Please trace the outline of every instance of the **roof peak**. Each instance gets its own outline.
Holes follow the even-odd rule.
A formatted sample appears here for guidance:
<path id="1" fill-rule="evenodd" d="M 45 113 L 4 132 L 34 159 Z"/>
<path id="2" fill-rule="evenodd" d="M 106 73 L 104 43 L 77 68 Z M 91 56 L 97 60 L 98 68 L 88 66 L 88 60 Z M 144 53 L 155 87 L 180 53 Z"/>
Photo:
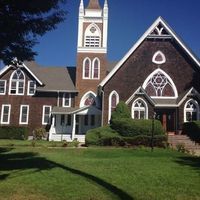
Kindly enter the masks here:
<path id="1" fill-rule="evenodd" d="M 101 7 L 99 3 L 99 0 L 89 0 L 89 5 L 88 3 L 87 9 L 101 9 Z"/>

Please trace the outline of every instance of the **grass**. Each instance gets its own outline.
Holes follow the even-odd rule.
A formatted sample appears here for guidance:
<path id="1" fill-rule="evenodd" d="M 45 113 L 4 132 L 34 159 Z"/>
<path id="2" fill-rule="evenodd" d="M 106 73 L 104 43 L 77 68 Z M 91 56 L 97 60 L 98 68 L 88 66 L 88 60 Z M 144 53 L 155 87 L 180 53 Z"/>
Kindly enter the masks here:
<path id="1" fill-rule="evenodd" d="M 152 152 L 148 149 L 138 149 L 106 148 L 71 149 L 67 148 L 60 149 L 46 148 L 46 145 L 39 148 L 35 148 L 30 146 L 24 146 L 22 141 L 19 146 L 13 140 L 14 146 L 6 146 L 6 141 L 0 141 L 0 200 L 72 200 L 153 200 L 200 200 L 200 192 L 199 188 L 200 182 L 200 158 L 187 155 L 170 150 L 156 149 Z"/>

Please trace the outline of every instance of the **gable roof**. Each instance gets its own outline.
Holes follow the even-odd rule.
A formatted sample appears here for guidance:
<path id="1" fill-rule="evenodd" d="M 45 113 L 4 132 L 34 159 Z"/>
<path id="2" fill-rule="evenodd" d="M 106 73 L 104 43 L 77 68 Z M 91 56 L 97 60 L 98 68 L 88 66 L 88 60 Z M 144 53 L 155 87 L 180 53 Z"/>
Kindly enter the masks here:
<path id="1" fill-rule="evenodd" d="M 154 30 L 160 25 L 162 25 L 165 30 L 168 34 L 161 35 L 163 36 L 161 37 L 165 37 L 165 38 L 169 37 L 173 37 L 177 42 L 185 51 L 190 57 L 197 65 L 199 68 L 200 66 L 200 62 L 199 60 L 183 42 L 172 29 L 166 22 L 162 17 L 158 17 L 155 21 L 140 38 L 134 45 L 127 53 L 117 64 L 112 70 L 102 81 L 99 85 L 102 87 L 107 83 L 110 79 L 119 69 L 123 64 L 132 54 L 140 45 L 148 36 L 151 37 L 160 37 L 162 36 L 160 35 L 153 34 Z M 162 28 L 159 30 L 157 30 L 162 32 Z"/>
<path id="2" fill-rule="evenodd" d="M 90 0 L 88 5 L 86 9 L 101 9 L 101 7 L 99 3 L 99 0 Z"/>
<path id="3" fill-rule="evenodd" d="M 36 62 L 32 61 L 33 62 L 25 62 L 27 67 L 43 81 L 44 85 L 37 87 L 37 91 L 50 92 L 54 92 L 58 91 L 63 92 L 77 92 L 75 86 L 68 69 L 67 67 L 43 67 L 39 66 Z"/>
<path id="4" fill-rule="evenodd" d="M 43 85 L 43 83 L 37 75 L 28 67 L 27 66 L 25 63 L 23 63 L 19 66 L 26 69 L 33 77 L 40 85 Z M 4 67 L 0 72 L 0 76 L 3 74 L 12 67 L 14 66 L 12 65 L 8 65 Z"/>

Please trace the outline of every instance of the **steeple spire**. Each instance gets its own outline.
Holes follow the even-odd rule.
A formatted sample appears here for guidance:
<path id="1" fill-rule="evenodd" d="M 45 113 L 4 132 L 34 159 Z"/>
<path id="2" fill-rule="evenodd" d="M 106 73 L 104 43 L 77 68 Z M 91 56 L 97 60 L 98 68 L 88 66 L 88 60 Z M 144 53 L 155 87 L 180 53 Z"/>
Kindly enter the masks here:
<path id="1" fill-rule="evenodd" d="M 104 9 L 109 7 L 108 6 L 107 0 L 105 0 L 104 5 Z"/>
<path id="2" fill-rule="evenodd" d="M 90 0 L 88 5 L 87 8 L 88 9 L 101 9 L 101 7 L 99 3 L 99 0 Z"/>

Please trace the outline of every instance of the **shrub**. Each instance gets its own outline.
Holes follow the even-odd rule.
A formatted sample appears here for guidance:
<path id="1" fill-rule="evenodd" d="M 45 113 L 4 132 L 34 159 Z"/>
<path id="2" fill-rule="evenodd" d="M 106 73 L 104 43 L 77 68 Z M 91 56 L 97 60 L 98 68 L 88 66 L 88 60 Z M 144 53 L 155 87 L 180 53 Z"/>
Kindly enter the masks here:
<path id="1" fill-rule="evenodd" d="M 0 139 L 16 139 L 23 140 L 28 139 L 28 137 L 29 129 L 26 127 L 14 127 L 8 126 L 10 127 L 5 126 L 1 126 L 3 127 L 0 127 Z"/>
<path id="2" fill-rule="evenodd" d="M 129 109 L 127 105 L 122 101 L 120 101 L 117 106 L 115 110 L 115 111 L 112 112 L 111 119 L 111 123 L 112 125 L 112 120 L 114 120 L 120 118 L 131 118 L 131 114 Z"/>
<path id="3" fill-rule="evenodd" d="M 129 137 L 123 137 L 123 139 L 126 144 L 126 145 L 131 146 L 147 146 L 147 147 L 151 146 L 152 138 L 151 136 L 143 135 L 137 135 L 139 136 Z M 163 135 L 157 135 L 153 137 L 153 146 L 158 147 L 166 148 L 167 147 L 166 143 L 167 145 L 167 137 Z"/>
<path id="4" fill-rule="evenodd" d="M 122 119 L 117 118 L 119 119 L 114 119 L 112 122 L 111 127 L 121 135 L 126 137 L 130 137 L 140 135 L 149 135 L 149 137 L 152 133 L 152 120 L 137 120 L 121 118 Z M 164 131 L 160 121 L 156 120 L 154 120 L 154 135 L 164 135 Z"/>
<path id="5" fill-rule="evenodd" d="M 37 128 L 33 131 L 33 135 L 34 139 L 39 140 L 40 140 L 45 137 L 46 131 L 44 128 Z"/>
<path id="6" fill-rule="evenodd" d="M 187 122 L 183 124 L 183 128 L 182 133 L 188 135 L 191 139 L 192 140 L 198 143 L 200 143 L 200 121 L 194 121 L 192 122 Z"/>
<path id="7" fill-rule="evenodd" d="M 109 126 L 104 126 L 106 127 L 103 127 L 92 129 L 87 132 L 85 142 L 86 140 L 86 145 L 106 145 L 106 143 L 110 143 L 111 138 L 117 137 L 118 135 L 119 134 L 115 132 L 117 131 L 112 130 Z"/>

